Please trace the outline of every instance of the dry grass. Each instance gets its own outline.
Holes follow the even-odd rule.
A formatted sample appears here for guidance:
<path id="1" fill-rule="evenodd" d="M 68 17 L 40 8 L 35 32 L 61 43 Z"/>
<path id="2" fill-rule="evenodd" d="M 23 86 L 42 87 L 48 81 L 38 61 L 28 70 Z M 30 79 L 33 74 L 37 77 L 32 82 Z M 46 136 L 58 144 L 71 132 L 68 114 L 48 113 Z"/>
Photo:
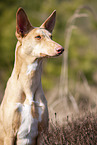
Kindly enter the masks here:
<path id="1" fill-rule="evenodd" d="M 69 19 L 67 23 L 67 27 L 65 31 L 65 45 L 64 43 L 65 53 L 63 54 L 63 58 L 62 65 L 60 78 L 59 91 L 59 100 L 64 97 L 65 98 L 65 102 L 66 106 L 68 106 L 67 97 L 68 99 L 68 96 L 71 101 L 73 105 L 75 112 L 78 112 L 78 108 L 75 98 L 71 93 L 69 89 L 68 73 L 68 56 L 70 41 L 73 29 L 77 28 L 76 21 L 76 20 L 84 17 L 88 17 L 87 13 L 86 12 L 84 13 L 80 12 L 84 9 L 87 10 L 91 12 L 95 19 L 96 20 L 95 14 L 93 10 L 93 9 L 88 6 L 82 6 L 80 7 L 79 7 Z"/>
<path id="2" fill-rule="evenodd" d="M 87 145 L 85 144 L 90 145 L 96 145 L 97 143 L 97 116 L 94 112 L 94 115 L 93 113 L 89 113 L 87 116 L 86 114 L 82 117 L 77 118 L 76 121 L 72 117 L 72 121 L 69 121 L 69 120 L 68 116 L 67 118 L 64 122 L 64 125 L 60 126 L 57 122 L 56 125 L 52 123 L 50 124 L 50 128 L 48 132 L 47 133 L 42 135 L 43 144 L 46 145 Z"/>
<path id="3" fill-rule="evenodd" d="M 72 114 L 79 114 L 85 111 L 92 110 L 93 110 L 96 108 L 97 104 L 97 93 L 96 89 L 91 86 L 90 85 L 83 72 L 80 72 L 79 76 L 79 80 L 75 83 L 74 81 L 72 84 L 72 80 L 68 79 L 68 64 L 69 66 L 68 59 L 68 55 L 70 42 L 72 35 L 72 31 L 77 27 L 76 22 L 77 19 L 80 19 L 84 17 L 88 17 L 87 11 L 89 11 L 93 16 L 95 20 L 97 20 L 95 15 L 93 9 L 88 6 L 82 6 L 78 8 L 70 18 L 67 23 L 67 26 L 65 32 L 65 41 L 64 48 L 66 49 L 64 54 L 63 55 L 62 65 L 61 69 L 60 82 L 58 87 L 58 85 L 50 92 L 52 93 L 47 94 L 48 103 L 50 112 L 50 116 L 54 121 L 54 114 L 56 111 L 57 115 L 57 120 L 61 120 L 60 121 L 63 125 L 64 116 Z M 85 11 L 83 14 L 83 10 Z"/>

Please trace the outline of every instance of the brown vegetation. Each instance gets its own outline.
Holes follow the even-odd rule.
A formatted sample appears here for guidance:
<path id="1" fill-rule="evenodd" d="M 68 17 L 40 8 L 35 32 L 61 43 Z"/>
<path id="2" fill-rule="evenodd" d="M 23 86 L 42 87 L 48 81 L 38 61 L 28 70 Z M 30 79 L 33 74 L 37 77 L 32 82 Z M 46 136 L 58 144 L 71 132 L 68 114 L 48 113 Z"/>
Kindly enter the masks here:
<path id="1" fill-rule="evenodd" d="M 42 139 L 44 143 L 42 144 L 47 145 L 96 145 L 97 143 L 97 116 L 94 112 L 94 115 L 93 113 L 89 113 L 89 114 L 86 115 L 86 114 L 82 117 L 77 118 L 76 120 L 72 118 L 72 121 L 69 121 L 69 119 L 67 116 L 67 120 L 64 121 L 64 125 L 60 126 L 56 121 L 56 125 L 52 123 L 50 124 L 50 128 L 48 132 L 47 133 L 42 135 Z"/>

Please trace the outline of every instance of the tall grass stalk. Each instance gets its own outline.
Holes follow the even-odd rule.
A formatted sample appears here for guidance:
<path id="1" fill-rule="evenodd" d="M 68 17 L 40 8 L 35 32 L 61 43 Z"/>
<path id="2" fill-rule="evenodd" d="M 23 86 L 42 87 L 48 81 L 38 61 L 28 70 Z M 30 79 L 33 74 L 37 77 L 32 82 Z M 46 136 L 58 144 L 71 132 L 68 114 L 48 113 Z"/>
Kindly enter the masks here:
<path id="1" fill-rule="evenodd" d="M 60 78 L 59 91 L 59 99 L 60 101 L 63 97 L 64 99 L 66 108 L 69 108 L 68 103 L 68 96 L 71 101 L 75 111 L 78 113 L 79 112 L 77 102 L 76 104 L 75 98 L 71 94 L 68 88 L 69 88 L 68 85 L 68 56 L 70 41 L 72 34 L 73 29 L 76 29 L 77 28 L 76 24 L 76 20 L 80 18 L 87 17 L 88 17 L 88 14 L 84 13 L 81 13 L 81 10 L 84 9 L 85 9 L 91 12 L 94 16 L 95 18 L 95 15 L 92 9 L 88 6 L 82 6 L 78 8 L 70 18 L 67 23 L 67 25 L 65 33 L 65 43 L 64 45 L 65 51 L 63 55 L 62 65 Z"/>

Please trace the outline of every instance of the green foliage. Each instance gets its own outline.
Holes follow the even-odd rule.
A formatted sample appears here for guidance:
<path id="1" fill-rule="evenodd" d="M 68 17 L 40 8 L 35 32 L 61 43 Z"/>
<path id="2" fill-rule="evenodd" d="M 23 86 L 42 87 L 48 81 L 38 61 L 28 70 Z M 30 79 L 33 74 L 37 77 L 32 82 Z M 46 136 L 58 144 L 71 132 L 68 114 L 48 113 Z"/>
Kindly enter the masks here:
<path id="1" fill-rule="evenodd" d="M 84 72 L 84 73 L 87 78 L 89 82 L 90 80 L 93 84 L 92 79 L 93 74 L 96 70 L 96 64 L 97 56 L 95 52 L 95 49 L 93 49 L 94 45 L 93 47 L 92 40 L 91 41 L 90 36 L 88 37 L 86 36 L 88 35 L 78 30 L 74 30 L 76 31 L 73 31 L 71 40 L 70 44 L 69 53 L 69 75 L 72 77 L 76 78 L 76 74 L 77 75 L 79 71 Z"/>

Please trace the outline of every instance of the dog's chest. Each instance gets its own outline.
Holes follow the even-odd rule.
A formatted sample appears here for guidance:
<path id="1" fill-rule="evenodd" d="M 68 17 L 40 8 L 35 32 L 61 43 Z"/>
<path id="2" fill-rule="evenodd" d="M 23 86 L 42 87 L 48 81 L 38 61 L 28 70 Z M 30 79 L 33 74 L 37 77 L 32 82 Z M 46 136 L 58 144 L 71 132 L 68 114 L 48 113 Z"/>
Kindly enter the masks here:
<path id="1" fill-rule="evenodd" d="M 41 120 L 42 111 L 42 107 L 34 104 L 32 105 L 31 105 L 23 104 L 25 105 L 19 104 L 19 109 L 21 113 L 21 124 L 19 128 L 18 135 L 18 139 L 20 143 L 21 141 L 21 144 L 30 144 L 33 140 L 36 136 L 37 138 L 38 132 L 38 122 L 42 121 Z"/>

